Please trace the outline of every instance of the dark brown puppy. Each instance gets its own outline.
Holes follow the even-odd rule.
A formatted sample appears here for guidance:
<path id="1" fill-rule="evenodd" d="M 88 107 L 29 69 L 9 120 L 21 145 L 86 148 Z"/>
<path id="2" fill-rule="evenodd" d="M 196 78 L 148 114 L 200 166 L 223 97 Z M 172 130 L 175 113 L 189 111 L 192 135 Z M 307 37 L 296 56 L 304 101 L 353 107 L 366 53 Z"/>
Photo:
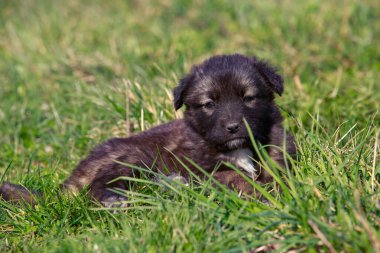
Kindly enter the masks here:
<path id="1" fill-rule="evenodd" d="M 126 185 L 122 180 L 110 183 L 110 181 L 121 176 L 138 177 L 140 172 L 118 162 L 120 162 L 159 171 L 167 175 L 179 175 L 188 179 L 189 173 L 173 155 L 181 159 L 194 173 L 202 177 L 202 173 L 184 158 L 189 158 L 208 172 L 212 172 L 216 166 L 220 166 L 214 177 L 222 183 L 241 191 L 249 192 L 251 188 L 249 184 L 234 171 L 223 165 L 223 162 L 229 162 L 259 181 L 263 182 L 269 179 L 268 175 L 255 164 L 251 158 L 258 159 L 250 142 L 243 118 L 247 121 L 257 142 L 279 148 L 268 148 L 268 152 L 274 161 L 282 166 L 286 166 L 282 149 L 284 138 L 283 120 L 277 107 L 274 102 L 275 93 L 281 95 L 283 91 L 283 79 L 276 73 L 275 69 L 266 63 L 255 58 L 236 54 L 230 55 L 214 56 L 199 65 L 194 66 L 189 74 L 182 79 L 174 91 L 174 104 L 176 111 L 184 105 L 186 106 L 184 119 L 173 121 L 140 133 L 127 138 L 113 138 L 101 144 L 90 152 L 87 158 L 81 161 L 63 185 L 67 189 L 77 191 L 88 185 L 92 197 L 106 205 L 124 199 L 108 189 L 115 187 L 125 189 Z M 5 183 L 0 189 L 3 198 L 16 201 L 22 198 L 30 201 L 31 197 L 29 193 L 18 186 Z M 286 136 L 285 150 L 291 155 L 295 155 L 295 147 L 291 136 L 288 132 Z"/>

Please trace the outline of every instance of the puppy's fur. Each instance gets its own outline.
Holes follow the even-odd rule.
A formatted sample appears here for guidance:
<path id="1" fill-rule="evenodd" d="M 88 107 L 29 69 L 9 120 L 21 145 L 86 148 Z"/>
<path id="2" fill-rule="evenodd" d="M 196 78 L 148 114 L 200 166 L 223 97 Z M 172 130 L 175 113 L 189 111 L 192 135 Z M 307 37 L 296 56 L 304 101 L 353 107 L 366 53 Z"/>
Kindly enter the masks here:
<path id="1" fill-rule="evenodd" d="M 220 182 L 240 191 L 251 192 L 251 186 L 239 174 L 225 166 L 223 162 L 231 163 L 260 182 L 267 182 L 271 178 L 264 171 L 260 171 L 260 166 L 252 162 L 258 158 L 251 144 L 243 119 L 245 119 L 252 131 L 255 141 L 268 146 L 267 150 L 272 159 L 282 167 L 286 166 L 285 156 L 281 150 L 285 145 L 287 152 L 291 155 L 295 155 L 295 147 L 291 135 L 287 132 L 284 145 L 284 130 L 282 124 L 283 119 L 274 101 L 275 94 L 281 95 L 283 91 L 283 80 L 273 67 L 253 57 L 247 57 L 237 54 L 216 56 L 210 58 L 199 65 L 194 66 L 188 75 L 183 78 L 174 90 L 174 106 L 176 110 L 185 105 L 186 107 L 184 119 L 175 120 L 127 138 L 114 138 L 107 141 L 94 148 L 86 158 L 80 162 L 71 175 L 64 183 L 63 187 L 73 191 L 77 191 L 89 185 L 89 193 L 95 200 L 105 203 L 118 201 L 121 197 L 108 189 L 115 187 L 125 189 L 125 181 L 121 180 L 108 183 L 112 180 L 121 176 L 138 177 L 140 172 L 124 164 L 132 164 L 138 167 L 148 168 L 169 175 L 180 175 L 185 178 L 189 177 L 188 171 L 183 167 L 175 156 L 188 166 L 194 173 L 200 176 L 204 176 L 188 159 L 199 165 L 207 172 L 211 172 L 219 165 L 218 171 L 213 176 Z M 18 201 L 22 199 L 32 202 L 34 197 L 22 187 L 6 183 L 0 189 L 3 199 Z"/>

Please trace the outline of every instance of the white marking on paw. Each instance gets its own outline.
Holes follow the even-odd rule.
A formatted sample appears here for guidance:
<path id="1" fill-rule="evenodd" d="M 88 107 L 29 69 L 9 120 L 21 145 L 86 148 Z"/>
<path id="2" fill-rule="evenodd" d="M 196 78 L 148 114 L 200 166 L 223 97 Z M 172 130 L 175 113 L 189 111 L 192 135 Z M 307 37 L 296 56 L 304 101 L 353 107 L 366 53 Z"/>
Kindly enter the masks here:
<path id="1" fill-rule="evenodd" d="M 181 176 L 182 175 L 177 174 L 173 173 L 175 174 L 171 174 L 165 177 L 159 178 L 156 180 L 160 183 L 164 185 L 166 182 L 166 184 L 170 184 L 174 182 L 184 184 L 182 185 L 189 186 L 189 184 L 186 178 Z"/>
<path id="2" fill-rule="evenodd" d="M 255 178 L 257 175 L 256 173 L 257 171 L 251 158 L 252 154 L 251 150 L 247 149 L 241 149 L 235 150 L 231 152 L 230 153 L 231 158 L 233 158 L 232 162 L 233 162 L 234 165 L 243 170 L 246 172 L 247 172 Z"/>

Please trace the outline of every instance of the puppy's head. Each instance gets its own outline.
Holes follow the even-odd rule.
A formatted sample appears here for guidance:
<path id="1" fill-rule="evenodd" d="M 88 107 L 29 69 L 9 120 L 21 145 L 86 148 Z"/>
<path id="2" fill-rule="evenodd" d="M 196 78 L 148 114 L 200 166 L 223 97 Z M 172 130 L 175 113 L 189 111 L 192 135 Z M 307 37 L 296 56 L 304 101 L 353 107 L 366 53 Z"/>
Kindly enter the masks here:
<path id="1" fill-rule="evenodd" d="M 176 110 L 184 105 L 186 106 L 185 119 L 193 129 L 199 133 L 206 141 L 221 150 L 229 151 L 250 145 L 248 133 L 244 125 L 243 118 L 247 121 L 256 139 L 264 142 L 271 125 L 280 117 L 273 101 L 275 93 L 281 95 L 283 91 L 283 79 L 277 74 L 275 69 L 264 62 L 256 59 L 236 54 L 230 55 L 214 56 L 199 65 L 194 66 L 189 74 L 183 78 L 174 90 L 174 105 Z"/>

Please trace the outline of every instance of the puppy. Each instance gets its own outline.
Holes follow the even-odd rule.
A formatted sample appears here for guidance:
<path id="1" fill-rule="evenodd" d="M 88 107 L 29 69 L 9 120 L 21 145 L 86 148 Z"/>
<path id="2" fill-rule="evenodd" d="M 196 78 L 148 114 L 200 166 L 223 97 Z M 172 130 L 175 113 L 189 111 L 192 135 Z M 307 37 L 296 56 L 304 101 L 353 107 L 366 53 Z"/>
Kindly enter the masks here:
<path id="1" fill-rule="evenodd" d="M 138 177 L 142 171 L 135 168 L 140 167 L 163 173 L 169 176 L 173 175 L 188 179 L 189 173 L 183 164 L 201 178 L 205 174 L 197 169 L 194 162 L 210 174 L 218 166 L 217 172 L 213 174 L 216 180 L 234 189 L 248 193 L 252 190 L 251 185 L 233 170 L 226 166 L 224 162 L 229 162 L 259 182 L 267 182 L 271 177 L 264 171 L 260 171 L 260 165 L 253 163 L 259 159 L 251 143 L 244 121 L 248 123 L 256 142 L 267 145 L 267 150 L 271 158 L 282 167 L 287 166 L 284 151 L 294 157 L 296 150 L 292 137 L 289 132 L 284 139 L 283 119 L 274 101 L 275 94 L 281 95 L 283 91 L 283 80 L 273 67 L 256 58 L 236 54 L 230 55 L 213 56 L 199 65 L 194 66 L 188 75 L 181 79 L 179 84 L 174 90 L 174 108 L 178 111 L 184 104 L 185 108 L 184 119 L 172 121 L 126 138 L 113 138 L 95 147 L 85 159 L 80 162 L 62 186 L 71 191 L 79 191 L 88 185 L 90 197 L 106 205 L 122 200 L 124 198 L 109 189 L 116 188 L 126 189 L 126 182 L 122 180 L 115 181 L 119 176 Z M 0 193 L 4 199 L 14 201 L 25 200 L 33 203 L 33 197 L 30 192 L 20 186 L 4 183 L 0 189 Z"/>

